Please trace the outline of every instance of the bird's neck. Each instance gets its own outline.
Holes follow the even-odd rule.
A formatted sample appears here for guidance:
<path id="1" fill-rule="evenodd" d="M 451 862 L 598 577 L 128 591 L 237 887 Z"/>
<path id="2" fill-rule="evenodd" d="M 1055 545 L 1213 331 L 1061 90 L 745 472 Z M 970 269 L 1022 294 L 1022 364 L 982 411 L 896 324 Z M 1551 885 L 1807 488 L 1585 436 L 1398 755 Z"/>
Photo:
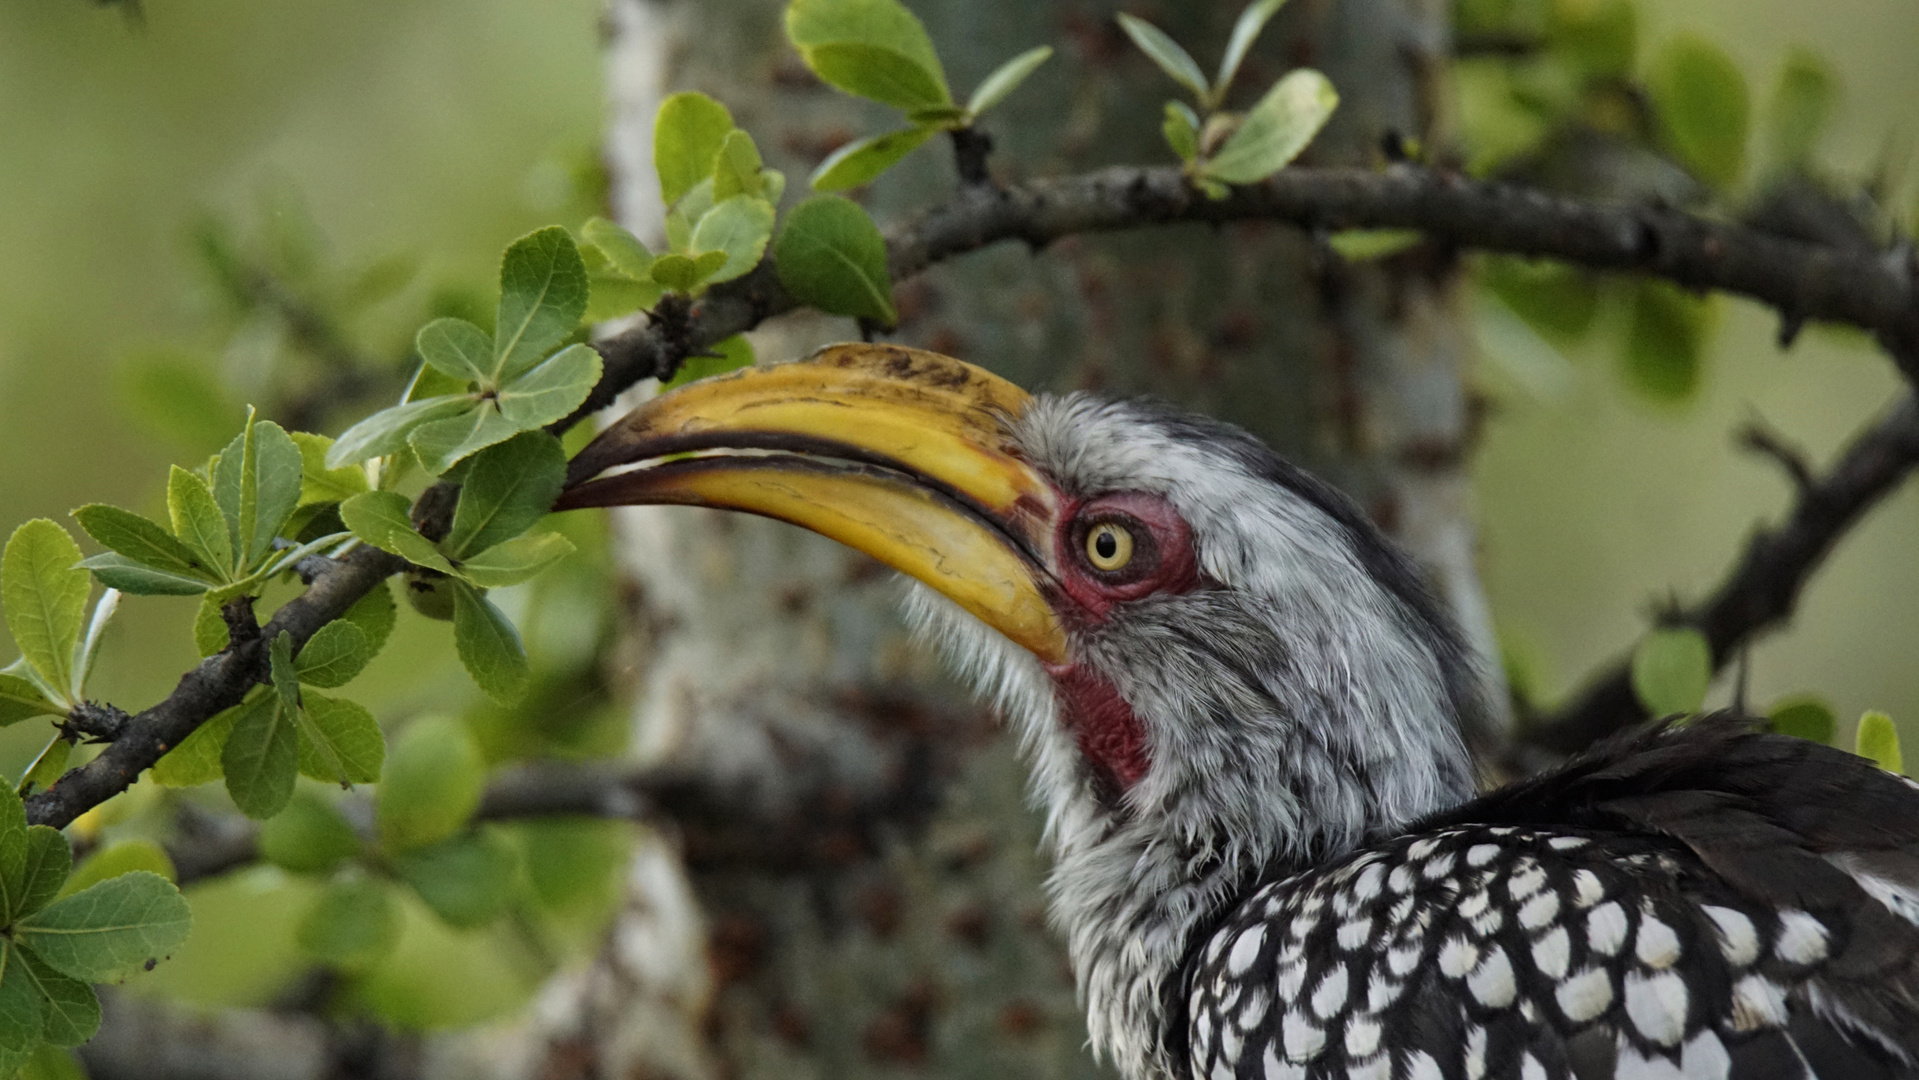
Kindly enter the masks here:
<path id="1" fill-rule="evenodd" d="M 1279 688 L 1215 687 L 1212 695 L 1174 701 L 1165 688 L 1194 685 L 1140 663 L 1136 661 L 1109 678 L 1083 668 L 1068 677 L 1051 670 L 1052 691 L 1020 725 L 1035 745 L 1036 787 L 1046 801 L 1056 862 L 1050 884 L 1053 918 L 1068 939 L 1095 1046 L 1110 1055 L 1128 1078 L 1154 1077 L 1171 1064 L 1160 1060 L 1168 993 L 1195 938 L 1256 881 L 1288 875 L 1349 852 L 1371 837 L 1471 797 L 1471 773 L 1441 674 L 1357 672 L 1322 663 L 1315 673 L 1294 668 Z M 1127 743 L 1098 732 L 1125 729 L 1129 721 L 1139 729 L 1147 762 L 1136 778 L 1100 758 L 1101 748 Z"/>

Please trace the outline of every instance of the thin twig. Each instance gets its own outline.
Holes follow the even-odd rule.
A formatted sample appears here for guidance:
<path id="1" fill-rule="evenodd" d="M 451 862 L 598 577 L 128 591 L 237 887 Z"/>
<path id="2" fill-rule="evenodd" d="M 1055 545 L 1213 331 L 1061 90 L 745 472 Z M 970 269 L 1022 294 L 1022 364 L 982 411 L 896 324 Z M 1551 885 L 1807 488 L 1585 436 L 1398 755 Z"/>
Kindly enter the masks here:
<path id="1" fill-rule="evenodd" d="M 1727 579 L 1704 603 L 1679 613 L 1673 624 L 1698 628 L 1708 640 L 1716 672 L 1755 637 L 1789 617 L 1804 585 L 1843 535 L 1919 466 L 1919 400 L 1909 396 L 1854 439 L 1831 469 L 1802 487 L 1785 522 L 1754 534 Z M 1529 746 L 1559 754 L 1576 752 L 1609 734 L 1648 718 L 1632 689 L 1628 662 L 1622 660 L 1611 667 L 1571 704 L 1523 732 L 1522 741 Z"/>

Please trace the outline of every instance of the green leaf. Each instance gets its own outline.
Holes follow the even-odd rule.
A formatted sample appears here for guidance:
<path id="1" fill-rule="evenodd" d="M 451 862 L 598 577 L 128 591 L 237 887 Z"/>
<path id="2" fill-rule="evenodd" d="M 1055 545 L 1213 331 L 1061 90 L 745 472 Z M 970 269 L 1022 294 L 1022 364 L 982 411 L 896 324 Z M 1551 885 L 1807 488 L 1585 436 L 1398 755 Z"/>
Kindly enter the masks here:
<path id="1" fill-rule="evenodd" d="M 485 588 L 503 588 L 518 584 L 530 579 L 575 550 L 574 546 L 565 536 L 549 532 L 522 536 L 491 547 L 465 560 L 460 567 L 462 577 L 473 584 Z"/>
<path id="2" fill-rule="evenodd" d="M 467 471 L 445 546 L 455 559 L 463 559 L 523 533 L 548 512 L 559 495 L 565 479 L 566 455 L 558 440 L 549 434 L 528 431 L 479 454 Z"/>
<path id="3" fill-rule="evenodd" d="M 428 323 L 418 331 L 415 341 L 416 348 L 424 361 L 440 372 L 459 382 L 487 382 L 493 369 L 493 340 L 483 330 L 466 320 L 454 318 L 440 318 Z"/>
<path id="4" fill-rule="evenodd" d="M 209 591 L 209 583 L 201 577 L 177 574 L 157 569 L 122 555 L 109 552 L 86 559 L 78 563 L 106 587 L 134 595 L 197 595 Z"/>
<path id="5" fill-rule="evenodd" d="M 121 978 L 170 953 L 186 939 L 191 927 L 191 911 L 175 886 L 157 874 L 137 870 L 102 882 L 58 901 L 16 925 L 14 937 L 58 972 L 90 983 Z"/>
<path id="6" fill-rule="evenodd" d="M 689 250 L 693 230 L 699 220 L 714 204 L 713 192 L 714 184 L 710 175 L 695 185 L 667 213 L 664 224 L 669 246 L 672 251 L 684 254 Z M 649 271 L 655 282 L 661 281 L 656 267 Z"/>
<path id="7" fill-rule="evenodd" d="M 271 548 L 272 542 L 299 504 L 303 478 L 303 461 L 298 447 L 281 427 L 269 421 L 251 422 L 246 431 L 229 443 L 214 466 L 212 491 L 228 523 L 238 566 L 250 567 Z"/>
<path id="8" fill-rule="evenodd" d="M 177 466 L 171 466 L 168 485 L 168 506 L 173 533 L 196 554 L 203 565 L 219 568 L 221 580 L 229 580 L 232 563 L 232 546 L 225 518 L 205 481 L 200 476 Z"/>
<path id="9" fill-rule="evenodd" d="M 1768 712 L 1771 730 L 1777 733 L 1789 735 L 1827 745 L 1832 744 L 1837 728 L 1836 714 L 1830 706 L 1822 700 L 1811 697 L 1787 698 L 1774 704 Z"/>
<path id="10" fill-rule="evenodd" d="M 510 437 L 521 430 L 504 418 L 495 402 L 487 400 L 465 414 L 428 422 L 414 429 L 409 437 L 409 442 L 424 468 L 433 475 L 440 475 L 467 456 Z"/>
<path id="11" fill-rule="evenodd" d="M 166 787 L 186 787 L 221 780 L 223 752 L 231 732 L 243 714 L 256 710 L 276 708 L 273 695 L 256 692 L 247 702 L 215 714 L 159 759 L 149 771 L 156 783 Z"/>
<path id="12" fill-rule="evenodd" d="M 290 435 L 301 451 L 303 468 L 300 506 L 306 506 L 339 502 L 371 489 L 365 470 L 355 465 L 333 468 L 327 468 L 326 458 L 334 441 L 326 436 L 304 432 L 294 432 Z"/>
<path id="13" fill-rule="evenodd" d="M 818 68 L 813 52 L 824 45 L 861 45 L 893 53 L 918 70 L 918 76 L 907 76 L 917 82 L 930 82 L 937 92 L 928 104 L 947 104 L 950 100 L 943 71 L 931 41 L 919 19 L 896 0 L 795 0 L 785 11 L 785 26 L 789 39 L 826 82 L 840 85 Z"/>
<path id="14" fill-rule="evenodd" d="M 404 496 L 395 492 L 373 491 L 354 497 L 341 504 L 341 519 L 353 533 L 364 542 L 444 573 L 454 573 L 454 568 L 436 548 L 413 528 L 410 517 L 410 505 Z"/>
<path id="15" fill-rule="evenodd" d="M 408 448 L 410 434 L 422 425 L 455 417 L 474 409 L 479 403 L 475 397 L 463 393 L 423 398 L 380 411 L 352 426 L 337 439 L 327 453 L 326 465 L 333 468 L 398 453 Z"/>
<path id="16" fill-rule="evenodd" d="M 1007 97 L 1053 54 L 1053 47 L 1042 45 L 1025 51 L 1006 61 L 989 74 L 978 86 L 966 105 L 966 113 L 974 118 L 994 107 Z"/>
<path id="17" fill-rule="evenodd" d="M 16 790 L 23 798 L 48 788 L 63 774 L 71 755 L 72 743 L 56 733 L 49 740 L 24 773 Z"/>
<path id="18" fill-rule="evenodd" d="M 953 105 L 941 105 L 910 110 L 906 114 L 907 121 L 912 125 L 932 128 L 936 130 L 949 130 L 965 126 L 968 116 L 966 109 Z"/>
<path id="19" fill-rule="evenodd" d="M 769 202 L 755 196 L 737 195 L 722 200 L 701 218 L 691 239 L 692 248 L 702 253 L 723 252 L 725 257 L 717 268 L 703 269 L 703 277 L 709 284 L 735 279 L 751 271 L 758 263 L 772 234 L 775 208 Z"/>
<path id="20" fill-rule="evenodd" d="M 930 138 L 939 129 L 923 126 L 916 126 L 850 142 L 836 150 L 819 164 L 809 181 L 814 190 L 825 192 L 842 191 L 869 183 Z"/>
<path id="21" fill-rule="evenodd" d="M 1168 145 L 1183 162 L 1193 163 L 1199 154 L 1198 142 L 1200 123 L 1199 119 L 1190 106 L 1178 101 L 1167 101 L 1164 107 L 1164 117 L 1162 123 L 1162 133 Z"/>
<path id="22" fill-rule="evenodd" d="M 358 854 L 362 843 L 351 825 L 330 803 L 310 793 L 297 791 L 283 811 L 263 824 L 260 835 L 260 849 L 263 857 L 275 865 L 295 873 L 329 873 L 341 862 Z"/>
<path id="23" fill-rule="evenodd" d="M 296 928 L 297 943 L 316 959 L 347 970 L 362 970 L 385 958 L 397 944 L 401 928 L 400 915 L 389 885 L 374 878 L 355 878 L 332 883 L 307 911 Z"/>
<path id="24" fill-rule="evenodd" d="M 1328 246 L 1349 262 L 1376 260 L 1410 249 L 1420 243 L 1424 234 L 1415 229 L 1379 229 L 1369 230 L 1355 229 L 1341 231 L 1328 238 Z"/>
<path id="25" fill-rule="evenodd" d="M 1712 677 L 1710 648 L 1703 634 L 1693 628 L 1669 628 L 1652 631 L 1637 647 L 1631 661 L 1631 680 L 1635 693 L 1650 714 L 1657 717 L 1696 712 L 1703 702 Z"/>
<path id="26" fill-rule="evenodd" d="M 29 844 L 28 829 L 23 802 L 11 785 L 0 785 L 0 919 L 9 924 L 23 905 Z"/>
<path id="27" fill-rule="evenodd" d="M 1898 732 L 1890 716 L 1884 712 L 1868 711 L 1862 715 L 1857 727 L 1855 753 L 1873 761 L 1883 769 L 1896 774 L 1903 774 L 1903 762 Z"/>
<path id="28" fill-rule="evenodd" d="M 531 367 L 578 327 L 589 297 L 586 270 L 573 239 L 563 227 L 551 226 L 526 235 L 509 246 L 503 258 L 494 360 L 490 374 L 495 382 L 506 382 Z"/>
<path id="29" fill-rule="evenodd" d="M 27 665 L 42 678 L 44 686 L 63 693 L 72 683 L 72 664 L 90 589 L 89 572 L 77 567 L 81 551 L 62 527 L 48 519 L 34 519 L 16 528 L 0 556 L 0 605 L 4 606 L 7 626 Z"/>
<path id="30" fill-rule="evenodd" d="M 622 317 L 636 311 L 653 307 L 663 293 L 663 289 L 650 279 L 650 271 L 647 280 L 635 280 L 622 275 L 600 272 L 589 272 L 590 299 L 584 321 L 595 324 Z"/>
<path id="31" fill-rule="evenodd" d="M 24 959 L 25 950 L 16 942 L 0 941 L 0 1075 L 11 1075 L 29 1059 L 42 1039 L 46 1026 L 46 1013 L 49 1003 L 33 980 Z"/>
<path id="32" fill-rule="evenodd" d="M 1632 74 L 1637 54 L 1637 29 L 1636 8 L 1632 0 L 1587 0 L 1581 3 L 1557 3 L 1552 6 L 1552 26 L 1549 37 L 1552 54 L 1564 59 L 1588 78 L 1624 79 Z"/>
<path id="33" fill-rule="evenodd" d="M 1553 262 L 1505 257 L 1489 257 L 1480 262 L 1479 280 L 1519 317 L 1551 342 L 1566 346 L 1584 337 L 1590 329 L 1598 309 L 1599 295 L 1598 282 L 1590 272 Z"/>
<path id="34" fill-rule="evenodd" d="M 672 206 L 696 185 L 712 176 L 718 154 L 726 137 L 734 128 L 733 120 L 724 106 L 706 95 L 693 92 L 681 92 L 668 97 L 657 111 L 654 128 L 654 160 L 660 183 L 664 205 Z"/>
<path id="35" fill-rule="evenodd" d="M 222 612 L 222 603 L 216 594 L 209 593 L 203 597 L 194 621 L 193 634 L 196 648 L 202 658 L 211 656 L 227 648 L 230 643 L 229 631 Z"/>
<path id="36" fill-rule="evenodd" d="M 764 186 L 761 179 L 763 161 L 751 136 L 745 131 L 736 129 L 728 133 L 716 158 L 714 175 L 714 199 L 720 202 L 739 196 L 760 197 Z"/>
<path id="37" fill-rule="evenodd" d="M 1203 168 L 1208 178 L 1235 184 L 1250 184 L 1265 179 L 1296 158 L 1318 133 L 1337 107 L 1339 97 L 1329 79 L 1313 69 L 1296 69 L 1277 82 L 1244 117 L 1238 127 Z"/>
<path id="38" fill-rule="evenodd" d="M 521 858 L 526 878 L 540 905 L 550 911 L 568 911 L 591 905 L 617 890 L 620 868 L 626 865 L 631 836 L 621 822 L 575 818 L 549 818 L 523 821 L 514 826 L 520 840 Z"/>
<path id="39" fill-rule="evenodd" d="M 817 195 L 801 203 L 788 214 L 773 255 L 781 284 L 798 300 L 830 314 L 867 318 L 890 326 L 898 321 L 891 293 L 884 238 L 863 209 L 841 196 Z"/>
<path id="40" fill-rule="evenodd" d="M 137 838 L 114 842 L 89 856 L 66 881 L 59 891 L 60 896 L 70 896 L 103 882 L 138 871 L 154 874 L 170 882 L 177 879 L 176 868 L 164 849 L 151 839 Z"/>
<path id="41" fill-rule="evenodd" d="M 32 825 L 27 828 L 26 850 L 21 889 L 11 912 L 9 922 L 40 910 L 59 896 L 73 869 L 71 846 L 59 830 L 44 825 Z"/>
<path id="42" fill-rule="evenodd" d="M 220 756 L 228 794 L 243 813 L 256 820 L 268 818 L 282 811 L 293 791 L 297 775 L 299 741 L 294 718 L 277 699 L 268 698 L 270 707 L 245 710 L 236 720 Z"/>
<path id="43" fill-rule="evenodd" d="M 1206 78 L 1197 63 L 1186 50 L 1155 26 L 1135 16 L 1122 12 L 1116 16 L 1121 27 L 1130 39 L 1165 73 L 1176 82 L 1193 93 L 1200 103 L 1210 102 L 1210 92 Z"/>
<path id="44" fill-rule="evenodd" d="M 521 639 L 509 619 L 477 591 L 463 582 L 456 582 L 453 587 L 455 640 L 457 652 L 473 680 L 489 697 L 502 704 L 513 704 L 524 694 L 529 679 L 528 662 Z"/>
<path id="45" fill-rule="evenodd" d="M 463 724 L 446 717 L 427 717 L 413 721 L 394 742 L 376 804 L 376 822 L 383 845 L 390 851 L 398 852 L 438 842 L 462 830 L 479 805 L 484 785 L 484 765 L 479 749 Z"/>
<path id="46" fill-rule="evenodd" d="M 1222 101 L 1242 62 L 1265 25 L 1286 0 L 1255 0 L 1244 9 L 1235 23 L 1209 96 L 1209 103 L 1216 106 Z"/>
<path id="47" fill-rule="evenodd" d="M 512 890 L 517 861 L 513 849 L 488 831 L 480 831 L 403 853 L 394 860 L 394 871 L 447 923 L 457 928 L 475 928 L 491 922 L 504 912 Z"/>
<path id="48" fill-rule="evenodd" d="M 1629 385 L 1651 399 L 1677 404 L 1692 399 L 1702 379 L 1705 346 L 1709 335 L 1711 310 L 1709 301 L 1663 281 L 1644 280 L 1636 284 L 1632 322 L 1624 355 L 1625 371 Z"/>
<path id="49" fill-rule="evenodd" d="M 384 735 L 372 714 L 357 703 L 308 692 L 305 697 L 305 722 L 300 731 L 299 769 L 302 775 L 328 783 L 374 783 L 380 779 L 386 751 Z"/>
<path id="50" fill-rule="evenodd" d="M 388 587 L 383 581 L 349 608 L 342 618 L 359 627 L 366 636 L 372 653 L 377 654 L 385 645 L 397 621 L 397 607 Z"/>
<path id="51" fill-rule="evenodd" d="M 684 293 L 690 292 L 701 280 L 693 259 L 686 255 L 671 253 L 660 256 L 652 265 L 650 272 L 654 281 L 669 291 Z"/>
<path id="52" fill-rule="evenodd" d="M 134 561 L 175 576 L 208 578 L 216 582 L 220 579 L 199 555 L 162 526 L 138 514 L 105 504 L 90 504 L 73 511 L 72 515 L 89 536 L 112 551 Z"/>
<path id="53" fill-rule="evenodd" d="M 605 218 L 595 217 L 588 220 L 582 228 L 583 237 L 601 252 L 614 270 L 630 278 L 641 280 L 648 278 L 654 256 L 638 238 L 625 228 Z M 725 121 L 730 130 L 731 124 L 730 117 Z"/>
<path id="54" fill-rule="evenodd" d="M 503 388 L 497 396 L 497 406 L 503 419 L 518 431 L 533 431 L 566 417 L 585 400 L 602 375 L 602 360 L 598 352 L 586 344 L 575 344 L 557 352 Z"/>
<path id="55" fill-rule="evenodd" d="M 77 1047 L 90 1040 L 97 1031 L 101 1021 L 101 1007 L 95 992 L 87 983 L 57 972 L 30 950 L 16 948 L 16 955 L 35 989 L 44 1000 L 44 1017 L 42 1037 L 55 1046 L 66 1048 Z"/>
<path id="56" fill-rule="evenodd" d="M 950 95 L 940 74 L 923 67 L 908 55 L 892 49 L 859 42 L 836 42 L 800 50 L 803 60 L 824 81 L 845 92 L 908 111 L 942 107 L 951 105 Z"/>
<path id="57" fill-rule="evenodd" d="M 1840 88 L 1837 77 L 1822 58 L 1802 48 L 1790 49 L 1771 100 L 1768 128 L 1770 153 L 1773 164 L 1778 167 L 1805 169 L 1808 164 L 1839 102 Z"/>
<path id="58" fill-rule="evenodd" d="M 1700 36 L 1687 34 L 1674 38 L 1661 53 L 1650 72 L 1649 89 L 1668 142 L 1675 154 L 1703 181 L 1720 188 L 1731 188 L 1743 176 L 1749 117 L 1748 91 L 1742 74 L 1730 58 L 1714 44 Z"/>
<path id="59" fill-rule="evenodd" d="M 363 630 L 349 620 L 341 619 L 327 623 L 314 633 L 298 654 L 296 665 L 299 681 L 313 686 L 328 688 L 343 686 L 359 674 L 374 655 L 373 645 Z"/>
<path id="60" fill-rule="evenodd" d="M 46 715 L 56 716 L 63 715 L 65 710 L 51 701 L 30 681 L 0 672 L 0 728 L 35 716 Z"/>
<path id="61" fill-rule="evenodd" d="M 686 359 L 672 378 L 661 386 L 662 393 L 696 380 L 726 373 L 753 365 L 755 357 L 751 343 L 742 335 L 734 335 L 712 346 L 710 350 L 713 355 L 694 356 Z"/>
<path id="62" fill-rule="evenodd" d="M 292 637 L 290 631 L 282 630 L 271 642 L 269 648 L 269 668 L 270 684 L 284 709 L 290 714 L 298 711 L 301 702 L 297 666 L 292 657 Z"/>

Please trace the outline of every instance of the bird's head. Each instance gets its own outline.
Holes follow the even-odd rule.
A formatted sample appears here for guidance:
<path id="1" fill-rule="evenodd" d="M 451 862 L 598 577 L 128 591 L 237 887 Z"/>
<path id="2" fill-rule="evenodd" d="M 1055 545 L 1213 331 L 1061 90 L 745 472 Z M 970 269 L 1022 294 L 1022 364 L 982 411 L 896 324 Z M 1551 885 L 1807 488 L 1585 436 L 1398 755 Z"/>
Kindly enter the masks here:
<path id="1" fill-rule="evenodd" d="M 789 521 L 850 545 L 920 581 L 912 604 L 922 622 L 1023 731 L 1058 842 L 1068 849 L 1129 828 L 1207 861 L 1295 863 L 1347 849 L 1369 831 L 1402 822 L 1469 795 L 1471 778 L 1459 731 L 1473 709 L 1475 679 L 1463 646 L 1411 567 L 1342 495 L 1288 465 L 1239 429 L 1153 405 L 1031 395 L 982 369 L 936 354 L 888 345 L 833 346 L 804 361 L 704 381 L 656 398 L 617 422 L 575 459 L 561 507 L 683 503 L 751 512 Z"/>

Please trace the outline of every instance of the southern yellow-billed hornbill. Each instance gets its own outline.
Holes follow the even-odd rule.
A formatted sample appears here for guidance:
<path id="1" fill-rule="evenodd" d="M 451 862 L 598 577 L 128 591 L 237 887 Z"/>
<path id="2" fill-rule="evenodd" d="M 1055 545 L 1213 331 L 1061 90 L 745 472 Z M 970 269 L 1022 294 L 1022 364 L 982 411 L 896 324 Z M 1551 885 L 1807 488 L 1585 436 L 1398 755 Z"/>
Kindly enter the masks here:
<path id="1" fill-rule="evenodd" d="M 845 542 L 920 580 L 910 605 L 923 625 L 1019 728 L 1050 823 L 1053 918 L 1068 939 L 1094 1042 L 1130 1078 L 1792 1077 L 1857 1078 L 1913 1075 L 1919 1029 L 1919 790 L 1849 754 L 1719 720 L 1618 738 L 1552 773 L 1477 798 L 1461 731 L 1478 708 L 1471 660 L 1411 566 L 1342 498 L 1232 427 L 1148 405 L 1029 395 L 980 369 L 934 354 L 881 346 L 837 346 L 805 361 L 698 383 L 650 402 L 616 424 L 577 457 L 563 506 L 690 503 L 780 517 Z"/>

